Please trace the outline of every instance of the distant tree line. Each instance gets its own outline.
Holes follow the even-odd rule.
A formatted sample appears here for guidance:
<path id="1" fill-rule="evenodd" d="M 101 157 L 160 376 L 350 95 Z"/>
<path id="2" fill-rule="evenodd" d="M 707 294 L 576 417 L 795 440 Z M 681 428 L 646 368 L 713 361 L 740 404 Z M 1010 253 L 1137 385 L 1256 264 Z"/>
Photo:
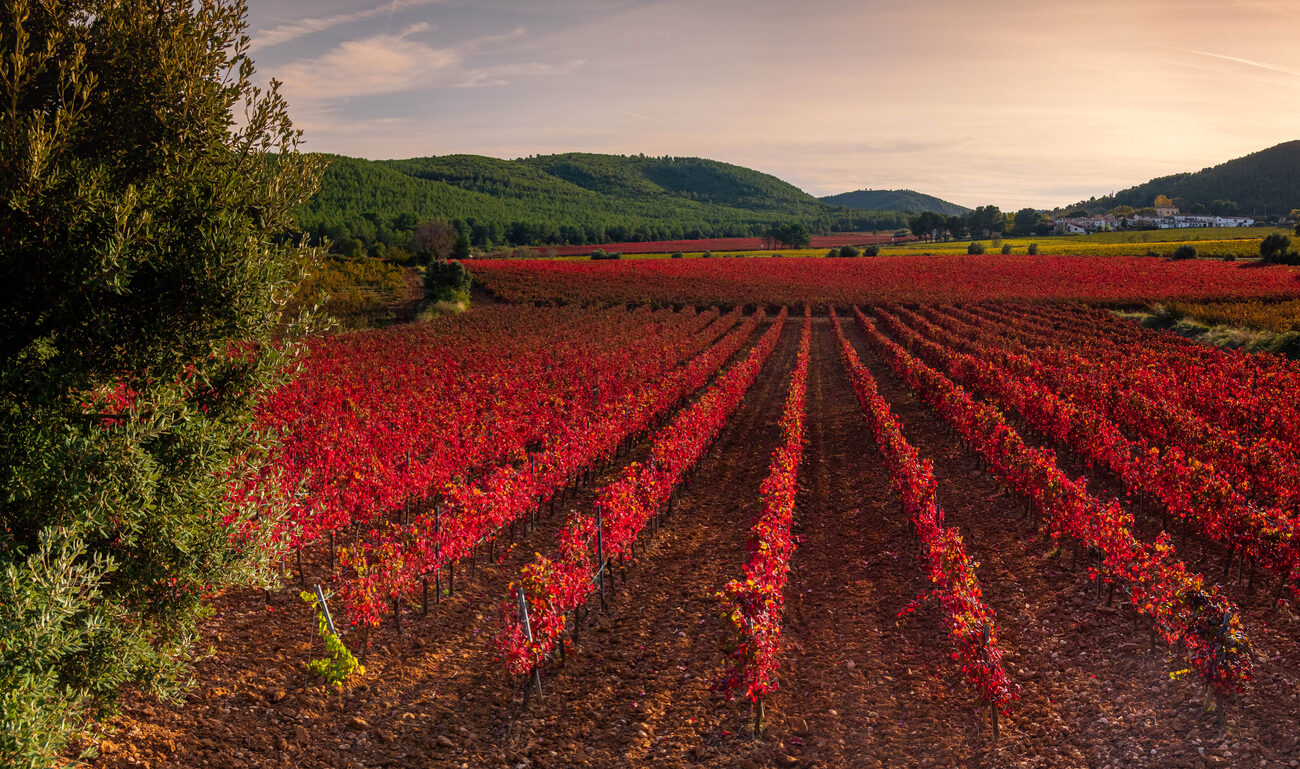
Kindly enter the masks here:
<path id="1" fill-rule="evenodd" d="M 331 252 L 350 257 L 368 256 L 423 263 L 448 258 L 464 258 L 474 251 L 484 252 L 520 246 L 574 245 L 745 237 L 768 238 L 785 247 L 798 248 L 808 245 L 812 235 L 897 229 L 908 226 L 906 214 L 880 211 L 875 215 L 859 215 L 810 222 L 787 222 L 776 225 L 760 222 L 712 226 L 705 224 L 686 226 L 679 224 L 597 225 L 581 227 L 569 224 L 481 221 L 474 219 L 420 219 L 409 213 L 386 217 L 375 212 L 367 212 L 351 223 L 300 220 L 304 231 L 315 240 L 329 240 Z"/>
<path id="2" fill-rule="evenodd" d="M 961 215 L 949 215 L 933 212 L 925 212 L 909 217 L 907 227 L 919 238 L 935 240 L 996 237 L 1005 234 L 1023 236 L 1048 234 L 1052 226 L 1046 214 L 1032 208 L 1024 208 L 1012 214 L 1006 214 L 995 205 L 985 205 Z"/>

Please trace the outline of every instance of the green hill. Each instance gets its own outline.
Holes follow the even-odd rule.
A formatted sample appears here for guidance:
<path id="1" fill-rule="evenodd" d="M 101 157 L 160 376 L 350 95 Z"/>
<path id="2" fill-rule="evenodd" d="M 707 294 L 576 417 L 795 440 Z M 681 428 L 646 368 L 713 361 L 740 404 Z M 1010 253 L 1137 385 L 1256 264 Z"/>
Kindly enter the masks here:
<path id="1" fill-rule="evenodd" d="M 759 235 L 775 224 L 800 221 L 816 232 L 892 229 L 907 224 L 901 212 L 859 212 L 831 206 L 773 176 L 742 167 L 705 159 L 573 153 L 508 160 L 472 155 L 454 155 L 381 162 L 333 155 L 320 192 L 298 214 L 303 229 L 317 236 L 327 236 L 346 249 L 353 240 L 374 252 L 377 244 L 402 245 L 417 220 L 439 219 L 455 223 L 479 246 L 637 241 Z"/>
<path id="2" fill-rule="evenodd" d="M 1242 214 L 1284 214 L 1293 208 L 1300 207 L 1300 141 L 1291 141 L 1193 173 L 1182 173 L 1158 178 L 1107 197 L 1083 202 L 1079 205 L 1092 209 L 1108 209 L 1122 204 L 1135 207 L 1150 206 L 1157 195 L 1184 199 L 1188 205 L 1199 203 L 1208 206 L 1217 200 L 1236 202 Z"/>
<path id="3" fill-rule="evenodd" d="M 971 209 L 928 195 L 910 190 L 878 190 L 864 189 L 820 198 L 823 203 L 859 210 L 884 211 L 902 211 L 908 213 L 934 212 L 950 216 L 967 214 Z"/>

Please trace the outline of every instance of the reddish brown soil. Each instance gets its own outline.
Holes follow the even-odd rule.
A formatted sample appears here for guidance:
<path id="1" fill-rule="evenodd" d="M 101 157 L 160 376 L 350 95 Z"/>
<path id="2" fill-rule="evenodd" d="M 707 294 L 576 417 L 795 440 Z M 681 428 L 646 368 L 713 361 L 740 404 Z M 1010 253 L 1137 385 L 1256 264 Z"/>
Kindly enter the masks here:
<path id="1" fill-rule="evenodd" d="M 1258 683 L 1230 713 L 1222 736 L 1197 686 L 1168 680 L 1173 666 L 1162 654 L 1149 654 L 1147 635 L 1127 608 L 1108 609 L 1089 596 L 1086 572 L 1057 557 L 1019 516 L 1019 504 L 981 471 L 974 457 L 897 381 L 854 330 L 852 337 L 920 452 L 934 461 L 949 522 L 962 530 L 1010 656 L 1009 672 L 1024 689 L 996 747 L 990 747 L 986 713 L 976 710 L 950 660 L 940 609 L 932 599 L 900 621 L 898 611 L 928 588 L 909 525 L 897 505 L 837 354 L 828 322 L 816 321 L 808 390 L 808 434 L 797 514 L 801 542 L 788 586 L 782 689 L 771 699 L 764 738 L 752 737 L 750 705 L 721 700 L 709 687 L 722 667 L 722 645 L 728 633 L 712 594 L 739 572 L 747 530 L 779 431 L 776 425 L 792 366 L 799 322 L 793 319 L 754 388 L 678 500 L 675 514 L 615 584 L 609 615 L 594 610 L 567 665 L 545 671 L 545 697 L 524 707 L 518 682 L 507 679 L 489 644 L 506 584 L 535 550 L 550 549 L 562 517 L 545 518 L 495 563 L 457 574 L 456 592 L 422 616 L 410 610 L 400 637 L 389 624 L 374 633 L 363 679 L 339 694 L 323 688 L 302 666 L 320 650 L 294 585 L 270 597 L 247 590 L 224 595 L 203 633 L 217 654 L 196 668 L 197 688 L 183 706 L 165 706 L 133 698 L 95 765 L 109 767 L 590 767 L 949 766 L 1101 767 L 1300 766 L 1300 699 L 1296 696 L 1300 626 L 1288 609 L 1269 614 L 1266 600 L 1239 590 L 1258 653 Z M 605 470 L 594 489 L 644 453 L 644 445 Z M 568 499 L 566 509 L 591 504 L 592 487 Z M 308 572 L 322 573 L 321 553 L 313 553 Z"/>

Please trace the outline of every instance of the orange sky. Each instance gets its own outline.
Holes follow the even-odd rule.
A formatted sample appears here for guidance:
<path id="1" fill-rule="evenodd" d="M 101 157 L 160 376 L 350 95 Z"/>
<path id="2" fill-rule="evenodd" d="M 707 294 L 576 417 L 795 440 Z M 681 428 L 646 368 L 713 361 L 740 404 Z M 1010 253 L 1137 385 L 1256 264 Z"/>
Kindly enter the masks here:
<path id="1" fill-rule="evenodd" d="M 311 149 L 377 158 L 466 152 L 507 157 L 564 151 L 699 155 L 766 170 L 819 196 L 859 188 L 911 188 L 967 205 L 1057 206 L 1175 172 L 1199 169 L 1300 136 L 1300 1 L 1217 2 L 1155 0 L 1144 2 L 873 2 L 742 0 L 406 0 L 384 3 L 349 0 L 253 0 L 249 16 L 261 75 L 281 78 Z"/>

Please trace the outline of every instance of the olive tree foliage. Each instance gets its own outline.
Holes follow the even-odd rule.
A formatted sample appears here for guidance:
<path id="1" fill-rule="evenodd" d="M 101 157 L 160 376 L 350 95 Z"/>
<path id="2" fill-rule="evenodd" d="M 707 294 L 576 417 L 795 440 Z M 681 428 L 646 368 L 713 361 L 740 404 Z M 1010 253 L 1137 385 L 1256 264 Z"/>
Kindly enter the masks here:
<path id="1" fill-rule="evenodd" d="M 285 507 L 274 493 L 231 495 L 262 468 L 274 437 L 253 420 L 256 401 L 295 373 L 296 344 L 271 336 L 313 250 L 289 241 L 293 211 L 319 184 L 320 162 L 297 152 L 299 139 L 274 82 L 265 90 L 255 87 L 241 0 L 7 0 L 0 10 L 0 486 L 0 767 L 49 766 L 61 751 L 81 749 L 126 686 L 171 699 L 184 690 L 206 597 L 228 585 L 266 583 L 272 578 L 270 536 Z"/>

